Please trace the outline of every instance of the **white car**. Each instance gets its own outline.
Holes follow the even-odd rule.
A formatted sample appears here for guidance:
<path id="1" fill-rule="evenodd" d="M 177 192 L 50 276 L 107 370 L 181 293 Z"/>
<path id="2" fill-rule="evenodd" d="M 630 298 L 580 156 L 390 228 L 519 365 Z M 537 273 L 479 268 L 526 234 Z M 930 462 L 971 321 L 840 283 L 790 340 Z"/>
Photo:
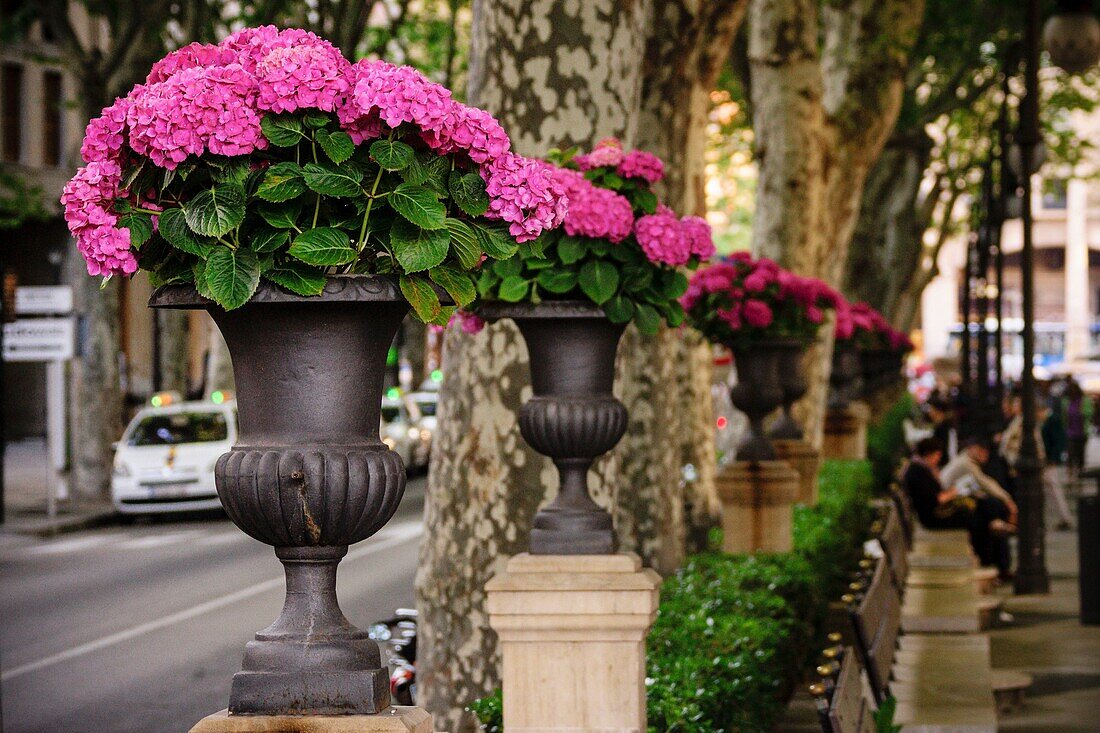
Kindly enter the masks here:
<path id="1" fill-rule="evenodd" d="M 165 399 L 155 400 L 164 406 L 146 407 L 137 413 L 126 429 L 116 449 L 111 487 L 112 501 L 117 511 L 124 514 L 143 514 L 215 509 L 221 507 L 215 488 L 214 470 L 218 457 L 229 451 L 238 434 L 235 402 L 184 402 L 164 405 Z"/>
<path id="2" fill-rule="evenodd" d="M 383 442 L 392 450 L 398 453 L 407 469 L 413 473 L 426 468 L 430 443 L 430 434 L 418 425 L 415 412 L 415 405 L 411 405 L 400 396 L 387 396 L 382 399 L 380 434 Z"/>

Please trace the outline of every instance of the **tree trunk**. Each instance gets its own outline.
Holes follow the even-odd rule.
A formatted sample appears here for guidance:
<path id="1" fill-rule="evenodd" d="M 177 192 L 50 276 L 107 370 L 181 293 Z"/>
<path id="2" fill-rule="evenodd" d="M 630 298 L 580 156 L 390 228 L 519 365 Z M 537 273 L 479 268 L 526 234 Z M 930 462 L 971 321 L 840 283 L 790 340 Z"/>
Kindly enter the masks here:
<path id="1" fill-rule="evenodd" d="M 76 312 L 83 318 L 77 356 L 72 363 L 71 397 L 72 411 L 72 484 L 75 494 L 86 497 L 107 497 L 112 470 L 112 443 L 120 438 L 123 426 L 122 401 L 119 366 L 119 284 L 115 278 L 101 288 L 101 279 L 88 276 L 82 259 L 74 250 L 69 257 L 69 274 L 74 287 Z"/>
<path id="2" fill-rule="evenodd" d="M 420 615 L 417 701 L 436 716 L 436 727 L 458 733 L 476 730 L 476 722 L 462 708 L 499 685 L 497 640 L 488 627 L 483 587 L 508 557 L 526 549 L 531 519 L 556 478 L 552 464 L 526 447 L 519 434 L 515 416 L 524 398 L 530 394 L 527 355 L 517 328 L 502 322 L 473 337 L 452 329 L 444 339 L 444 381 L 440 404 L 440 427 L 431 465 L 416 589 Z M 644 35 L 645 6 L 638 0 L 536 3 L 532 0 L 475 0 L 468 99 L 495 114 L 511 135 L 516 152 L 539 156 L 552 147 L 591 146 L 605 136 L 618 136 L 628 145 L 633 142 Z M 594 498 L 606 507 L 614 497 L 614 456 L 599 463 Z"/>
<path id="3" fill-rule="evenodd" d="M 705 147 L 709 97 L 748 6 L 748 0 L 714 0 L 710 2 L 674 0 L 656 5 L 646 50 L 637 146 L 660 156 L 666 163 L 667 176 L 660 189 L 664 199 L 676 212 L 705 216 Z M 655 383 L 653 393 L 637 389 L 633 397 L 639 413 L 632 421 L 648 416 L 651 427 L 630 433 L 641 440 L 662 437 L 668 447 L 658 455 L 641 449 L 623 451 L 627 486 L 635 486 L 634 480 L 645 473 L 664 474 L 671 507 L 660 510 L 675 520 L 673 533 L 658 539 L 663 548 L 639 553 L 645 558 L 652 558 L 657 569 L 666 573 L 678 567 L 685 551 L 702 550 L 710 528 L 717 525 L 720 507 L 715 483 L 716 463 L 713 404 L 710 392 L 712 365 L 709 349 L 694 330 L 685 329 L 670 334 L 648 346 L 655 363 L 644 367 L 656 375 L 664 363 L 673 365 L 670 383 Z M 682 467 L 691 465 L 694 478 L 681 485 Z M 650 465 L 632 465 L 650 460 Z"/>
<path id="4" fill-rule="evenodd" d="M 232 360 L 228 348 L 220 331 L 212 320 L 208 320 L 208 337 L 204 379 L 203 386 L 204 396 L 208 396 L 215 391 L 222 390 L 234 390 L 234 381 Z"/>
<path id="5" fill-rule="evenodd" d="M 751 0 L 749 48 L 754 133 L 760 169 L 753 229 L 753 249 L 801 274 L 819 277 L 840 287 L 866 175 L 884 145 L 899 111 L 907 62 L 923 12 L 923 2 L 907 0 L 845 0 L 821 5 L 815 0 Z M 824 333 L 807 363 L 808 392 L 799 407 L 809 441 L 820 445 L 832 349 L 832 333 Z"/>
<path id="6" fill-rule="evenodd" d="M 159 364 L 154 366 L 160 373 L 160 388 L 164 390 L 177 391 L 186 398 L 188 390 L 189 336 L 190 314 L 184 311 L 166 310 L 152 311 L 151 317 L 159 321 Z"/>

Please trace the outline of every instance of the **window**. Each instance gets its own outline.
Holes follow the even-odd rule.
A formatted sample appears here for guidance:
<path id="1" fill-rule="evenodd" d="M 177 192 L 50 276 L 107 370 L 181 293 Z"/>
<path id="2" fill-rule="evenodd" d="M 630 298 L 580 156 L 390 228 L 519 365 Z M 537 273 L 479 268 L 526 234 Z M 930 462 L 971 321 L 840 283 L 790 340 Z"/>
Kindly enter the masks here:
<path id="1" fill-rule="evenodd" d="M 0 86 L 2 86 L 2 109 L 0 109 L 0 134 L 2 134 L 2 159 L 6 162 L 20 162 L 22 142 L 22 108 L 23 70 L 21 65 L 10 63 L 4 63 L 0 72 Z"/>
<path id="2" fill-rule="evenodd" d="M 1067 200 L 1068 182 L 1064 179 L 1044 179 L 1042 185 L 1042 208 L 1050 210 L 1066 210 Z"/>
<path id="3" fill-rule="evenodd" d="M 44 112 L 43 135 L 43 164 L 49 166 L 61 166 L 62 136 L 62 118 L 63 84 L 61 73 L 56 71 L 46 71 L 43 75 L 43 100 Z"/>
<path id="4" fill-rule="evenodd" d="M 133 446 L 174 445 L 221 441 L 228 440 L 228 429 L 225 415 L 220 412 L 186 412 L 148 415 L 134 427 L 129 437 L 128 444 Z"/>

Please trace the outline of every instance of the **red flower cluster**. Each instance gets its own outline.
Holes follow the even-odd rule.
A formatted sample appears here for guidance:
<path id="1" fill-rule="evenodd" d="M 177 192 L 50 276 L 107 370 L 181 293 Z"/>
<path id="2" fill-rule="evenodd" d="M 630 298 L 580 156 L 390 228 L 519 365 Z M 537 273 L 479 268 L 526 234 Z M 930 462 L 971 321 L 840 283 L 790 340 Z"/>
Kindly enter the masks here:
<path id="1" fill-rule="evenodd" d="M 913 350 L 914 345 L 906 334 L 893 328 L 882 314 L 866 303 L 861 302 L 851 303 L 842 299 L 837 309 L 837 317 L 835 331 L 836 341 L 853 341 L 863 348 L 871 349 L 876 348 L 905 353 Z"/>

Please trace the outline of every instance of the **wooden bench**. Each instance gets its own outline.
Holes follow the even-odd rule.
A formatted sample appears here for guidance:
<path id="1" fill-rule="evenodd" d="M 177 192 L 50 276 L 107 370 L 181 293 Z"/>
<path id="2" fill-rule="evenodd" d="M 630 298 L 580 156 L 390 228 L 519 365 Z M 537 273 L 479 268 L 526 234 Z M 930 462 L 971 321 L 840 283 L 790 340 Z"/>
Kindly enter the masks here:
<path id="1" fill-rule="evenodd" d="M 864 710 L 874 709 L 892 696 L 896 701 L 895 723 L 903 725 L 903 733 L 991 733 L 996 730 L 996 711 L 993 695 L 988 637 L 983 635 L 953 636 L 904 633 L 904 612 L 900 593 L 893 577 L 893 565 L 883 556 L 853 587 L 859 594 L 849 606 L 856 641 L 854 654 L 845 652 L 839 665 L 835 662 L 818 669 L 830 676 L 829 684 L 816 687 L 820 717 L 825 733 L 853 733 L 861 730 Z M 844 661 L 852 668 L 864 668 L 872 699 L 861 707 L 852 701 L 851 669 L 846 669 Z M 838 727 L 847 720 L 849 727 Z"/>

